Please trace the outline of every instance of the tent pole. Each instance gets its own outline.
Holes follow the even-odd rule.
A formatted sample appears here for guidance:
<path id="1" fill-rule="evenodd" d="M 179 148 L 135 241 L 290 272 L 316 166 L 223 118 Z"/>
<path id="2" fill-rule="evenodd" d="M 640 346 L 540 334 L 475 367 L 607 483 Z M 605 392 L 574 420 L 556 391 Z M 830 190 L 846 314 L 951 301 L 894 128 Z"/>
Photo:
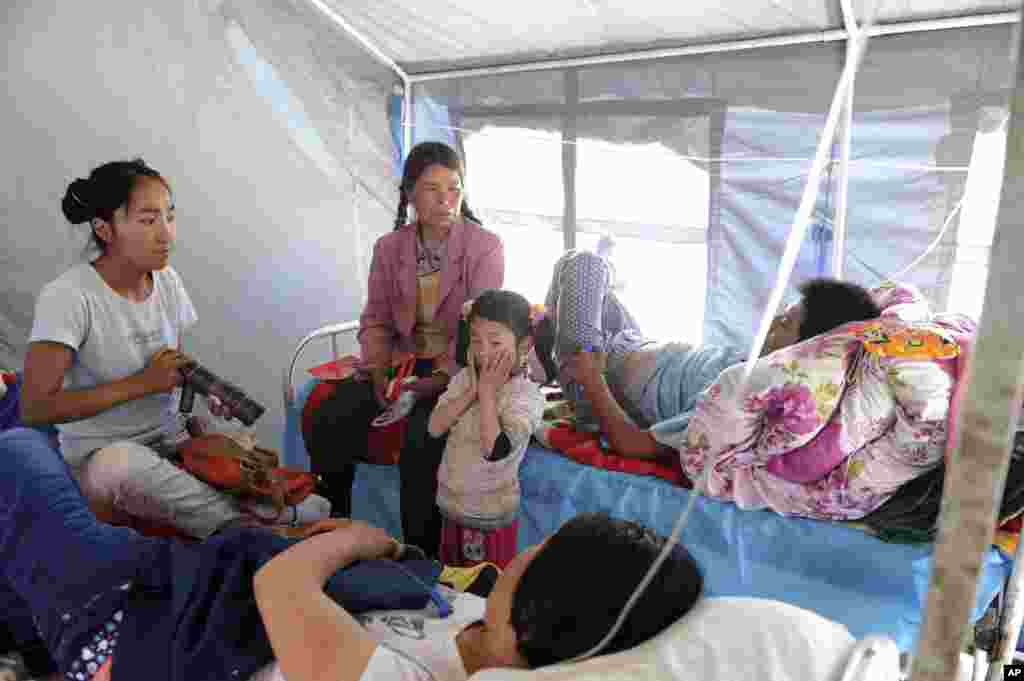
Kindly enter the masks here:
<path id="1" fill-rule="evenodd" d="M 675 48 L 624 51 L 620 53 L 567 59 L 545 60 L 528 63 L 486 67 L 458 69 L 418 74 L 409 74 L 410 80 L 414 83 L 472 77 L 552 70 L 577 67 L 636 62 L 713 53 L 730 52 L 813 43 L 833 42 L 847 40 L 849 36 L 846 30 L 835 29 L 768 38 L 720 42 Z M 1002 12 L 944 19 L 896 23 L 872 26 L 867 32 L 869 37 L 1017 23 L 1019 17 L 1018 12 Z"/>
<path id="2" fill-rule="evenodd" d="M 764 308 L 764 312 L 742 375 L 740 393 L 744 390 L 766 340 L 773 316 L 781 304 L 783 292 L 795 265 L 814 209 L 827 153 L 832 148 L 846 96 L 853 83 L 867 44 L 867 37 L 859 32 L 851 42 L 853 48 L 850 58 L 843 66 L 816 149 L 814 158 L 783 252 L 779 266 L 775 285 Z"/>
<path id="3" fill-rule="evenodd" d="M 318 9 L 333 23 L 340 28 L 358 43 L 371 55 L 383 65 L 396 73 L 408 89 L 409 77 L 396 62 L 387 55 L 332 8 L 322 0 L 308 0 L 308 2 Z"/>
<path id="4" fill-rule="evenodd" d="M 839 166 L 837 176 L 838 187 L 832 234 L 832 276 L 837 279 L 842 279 L 845 259 L 848 208 L 849 165 L 853 118 L 854 92 L 854 82 L 850 81 L 845 97 L 838 135 L 839 153 Z M 850 36 L 846 44 L 846 61 L 854 58 L 854 41 L 858 39 L 859 30 L 850 0 L 840 0 L 846 32 Z"/>
<path id="5" fill-rule="evenodd" d="M 577 220 L 577 201 L 576 180 L 578 159 L 577 154 L 577 119 L 579 100 L 579 86 L 578 71 L 568 69 L 563 76 L 565 109 L 562 118 L 562 143 L 563 207 L 563 244 L 566 251 L 576 248 Z"/>
<path id="6" fill-rule="evenodd" d="M 832 233 L 833 238 L 832 249 L 832 276 L 836 279 L 842 279 L 844 274 L 848 217 L 849 175 L 849 166 L 853 118 L 854 84 L 851 83 L 845 97 L 838 135 L 839 153 L 839 163 L 837 177 L 837 191 Z M 851 50 L 848 44 L 846 59 L 850 58 Z"/>
<path id="7" fill-rule="evenodd" d="M 961 649 L 969 630 L 969 617 L 974 604 L 983 556 L 992 540 L 999 498 L 1004 488 L 1012 442 L 1021 405 L 1024 352 L 1024 299 L 1019 294 L 1016 261 L 1024 251 L 1024 58 L 1024 42 L 1017 38 L 1017 69 L 1008 125 L 1006 162 L 980 326 L 973 355 L 969 363 L 967 393 L 959 416 L 960 436 L 952 441 L 941 506 L 939 532 L 934 551 L 928 600 L 918 651 L 913 660 L 912 681 L 946 681 L 957 677 Z"/>
<path id="8" fill-rule="evenodd" d="M 394 61 L 336 11 L 322 0 L 307 0 L 338 27 L 347 34 L 380 63 L 395 73 L 402 82 L 403 92 L 403 162 L 411 147 L 413 118 L 412 113 L 412 82 L 409 75 Z"/>
<path id="9" fill-rule="evenodd" d="M 403 163 L 411 150 L 412 146 L 414 118 L 413 101 L 413 85 L 407 78 L 403 84 L 403 108 L 402 115 L 403 137 Z"/>

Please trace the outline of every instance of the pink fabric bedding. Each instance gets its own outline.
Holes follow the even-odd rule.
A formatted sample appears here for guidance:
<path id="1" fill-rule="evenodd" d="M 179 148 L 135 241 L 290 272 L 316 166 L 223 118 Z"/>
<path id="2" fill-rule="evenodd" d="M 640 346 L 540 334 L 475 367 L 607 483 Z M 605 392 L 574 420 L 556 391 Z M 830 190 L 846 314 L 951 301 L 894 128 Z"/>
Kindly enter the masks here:
<path id="1" fill-rule="evenodd" d="M 885 313 L 875 322 L 856 322 L 760 359 L 744 395 L 737 394 L 744 368 L 740 364 L 725 371 L 703 397 L 687 430 L 673 444 L 680 452 L 683 469 L 695 482 L 703 475 L 705 465 L 711 463 L 707 494 L 749 509 L 769 508 L 783 514 L 838 520 L 857 519 L 878 507 L 906 482 L 932 469 L 941 461 L 946 448 L 950 405 L 964 356 L 948 359 L 888 355 L 866 350 L 864 342 L 911 333 L 958 340 L 968 347 L 976 326 L 963 315 L 932 315 L 922 297 L 911 287 L 889 285 L 873 292 Z"/>

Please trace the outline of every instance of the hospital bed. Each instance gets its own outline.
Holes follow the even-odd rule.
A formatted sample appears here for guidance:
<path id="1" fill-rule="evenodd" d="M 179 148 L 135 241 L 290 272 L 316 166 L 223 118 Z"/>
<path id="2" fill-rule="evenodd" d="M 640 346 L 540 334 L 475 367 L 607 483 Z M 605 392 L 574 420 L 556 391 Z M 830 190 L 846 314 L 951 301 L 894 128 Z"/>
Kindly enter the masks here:
<path id="1" fill-rule="evenodd" d="M 912 651 L 916 643 L 928 591 L 932 546 L 886 543 L 854 527 L 824 521 L 784 517 L 769 511 L 743 511 L 732 504 L 705 498 L 697 501 L 682 539 L 704 569 L 707 596 L 768 598 L 792 604 L 844 625 L 857 640 L 877 634 L 893 640 L 900 651 Z M 519 537 L 520 548 L 538 543 L 578 512 L 601 511 L 639 522 L 667 536 L 688 501 L 690 491 L 656 478 L 586 467 L 532 442 L 520 470 L 522 501 Z M 306 468 L 309 464 L 301 433 L 301 409 L 317 382 L 314 378 L 296 386 L 299 361 L 311 344 L 329 342 L 332 357 L 353 349 L 357 321 L 323 327 L 306 336 L 296 347 L 282 377 L 287 422 L 282 451 L 284 464 Z M 398 480 L 397 466 L 358 465 L 353 490 L 353 515 L 400 535 Z M 1013 561 L 995 548 L 987 553 L 971 621 L 981 617 L 1010 575 Z"/>

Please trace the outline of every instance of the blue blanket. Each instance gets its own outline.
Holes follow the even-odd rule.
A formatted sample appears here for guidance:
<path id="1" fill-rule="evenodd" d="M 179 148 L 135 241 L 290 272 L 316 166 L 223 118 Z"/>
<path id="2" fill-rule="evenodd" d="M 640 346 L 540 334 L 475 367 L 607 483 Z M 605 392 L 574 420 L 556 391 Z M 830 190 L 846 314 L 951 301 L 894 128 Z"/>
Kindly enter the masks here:
<path id="1" fill-rule="evenodd" d="M 248 528 L 222 532 L 201 543 L 184 543 L 171 539 L 145 538 L 128 529 L 97 522 L 61 454 L 52 448 L 45 434 L 29 429 L 13 429 L 0 434 L 0 603 L 0 624 L 15 641 L 31 640 L 35 629 L 65 673 L 76 650 L 102 627 L 113 612 L 123 608 L 126 614 L 121 626 L 115 678 L 155 681 L 215 681 L 248 677 L 274 657 L 253 593 L 253 576 L 261 566 L 296 542 L 261 530 Z M 325 593 L 353 613 L 376 609 L 419 609 L 426 605 L 442 567 L 431 560 L 361 561 L 334 573 L 324 586 Z M 128 581 L 135 585 L 127 591 L 121 586 Z"/>

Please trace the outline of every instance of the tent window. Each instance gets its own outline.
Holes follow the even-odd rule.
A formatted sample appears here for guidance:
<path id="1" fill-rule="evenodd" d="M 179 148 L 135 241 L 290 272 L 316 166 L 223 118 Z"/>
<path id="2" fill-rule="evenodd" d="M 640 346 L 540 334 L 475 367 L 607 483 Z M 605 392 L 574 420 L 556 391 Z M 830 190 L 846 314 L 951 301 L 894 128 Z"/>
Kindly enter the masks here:
<path id="1" fill-rule="evenodd" d="M 504 241 L 506 265 L 505 287 L 523 294 L 532 302 L 543 302 L 554 263 L 563 250 L 562 223 L 563 202 L 560 135 L 546 131 L 521 128 L 486 126 L 478 132 L 464 135 L 462 140 L 467 164 L 467 197 L 471 206 L 487 227 L 500 235 Z"/>
<path id="2" fill-rule="evenodd" d="M 706 239 L 710 185 L 707 171 L 661 143 L 619 143 L 580 137 L 577 144 L 576 201 L 577 209 L 576 246 L 594 249 L 601 234 L 612 234 L 617 244 L 612 256 L 622 288 L 620 294 L 647 334 L 655 338 L 680 338 L 698 342 L 702 333 L 707 267 Z M 489 228 L 502 235 L 506 250 L 506 286 L 536 301 L 543 301 L 553 265 L 563 250 L 562 138 L 560 133 L 522 128 L 487 126 L 462 138 L 468 167 L 468 193 L 471 204 Z M 671 291 L 665 287 L 671 276 Z"/>

